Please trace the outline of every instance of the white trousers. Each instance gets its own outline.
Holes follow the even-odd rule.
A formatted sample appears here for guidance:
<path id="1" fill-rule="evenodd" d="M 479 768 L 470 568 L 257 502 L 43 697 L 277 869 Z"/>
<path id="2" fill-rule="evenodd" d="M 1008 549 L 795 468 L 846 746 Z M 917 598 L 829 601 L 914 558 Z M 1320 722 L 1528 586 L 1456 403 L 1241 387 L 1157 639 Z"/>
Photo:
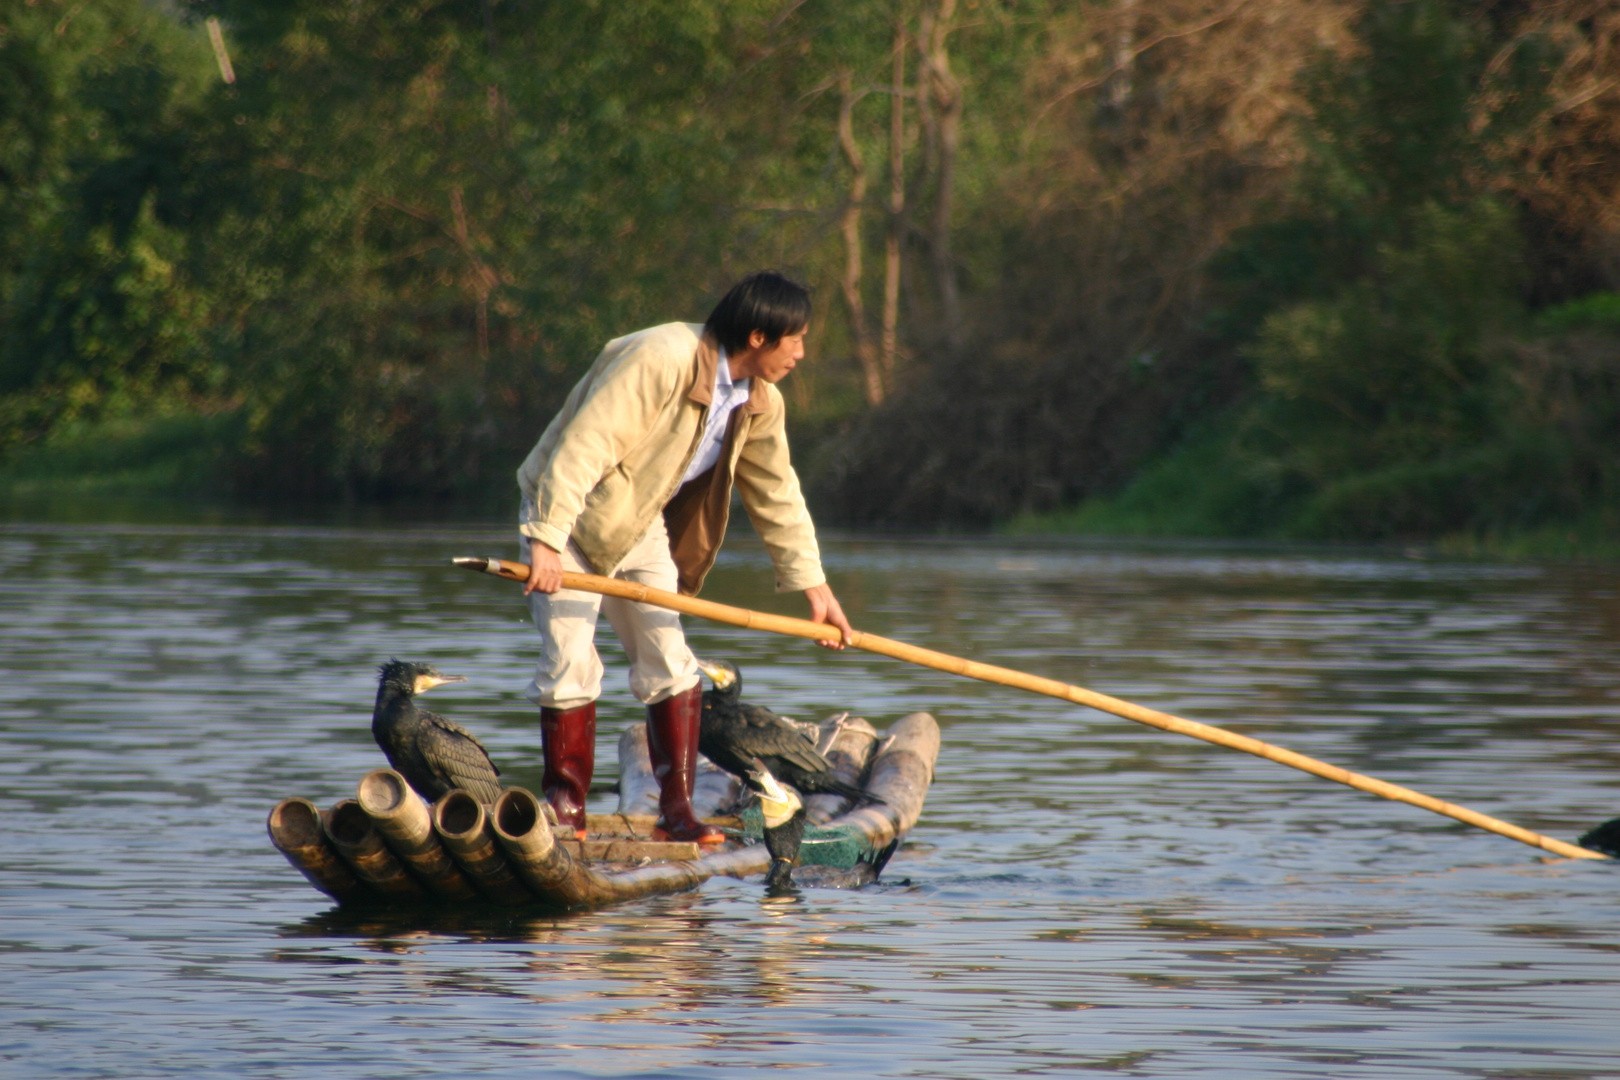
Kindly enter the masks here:
<path id="1" fill-rule="evenodd" d="M 593 643 L 599 615 L 605 613 L 630 660 L 629 689 L 636 698 L 648 705 L 662 701 L 699 683 L 698 669 L 683 634 L 678 614 L 667 609 L 588 592 L 563 589 L 554 594 L 532 592 L 528 598 L 531 615 L 541 638 L 541 653 L 527 697 L 541 706 L 568 710 L 599 698 L 604 667 Z M 679 581 L 661 516 L 610 575 L 674 593 Z M 560 556 L 565 571 L 594 572 L 571 540 Z M 534 505 L 526 499 L 520 509 L 520 521 L 531 520 Z M 531 558 L 530 540 L 520 535 L 523 563 Z"/>

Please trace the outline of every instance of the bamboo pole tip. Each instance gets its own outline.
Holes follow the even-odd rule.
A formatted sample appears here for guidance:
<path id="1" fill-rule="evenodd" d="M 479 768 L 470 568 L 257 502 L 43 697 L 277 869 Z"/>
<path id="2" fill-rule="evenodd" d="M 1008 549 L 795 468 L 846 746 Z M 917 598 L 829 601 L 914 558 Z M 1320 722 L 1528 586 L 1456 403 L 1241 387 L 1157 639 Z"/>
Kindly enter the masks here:
<path id="1" fill-rule="evenodd" d="M 458 567 L 476 572 L 480 572 L 512 581 L 525 582 L 530 569 L 526 564 L 514 562 L 508 563 L 494 557 L 452 557 L 452 564 Z"/>
<path id="2" fill-rule="evenodd" d="M 1615 857 L 1606 852 L 1576 844 L 1571 844 L 1543 837 L 1542 848 L 1558 855 L 1570 858 L 1589 860 L 1611 860 Z"/>

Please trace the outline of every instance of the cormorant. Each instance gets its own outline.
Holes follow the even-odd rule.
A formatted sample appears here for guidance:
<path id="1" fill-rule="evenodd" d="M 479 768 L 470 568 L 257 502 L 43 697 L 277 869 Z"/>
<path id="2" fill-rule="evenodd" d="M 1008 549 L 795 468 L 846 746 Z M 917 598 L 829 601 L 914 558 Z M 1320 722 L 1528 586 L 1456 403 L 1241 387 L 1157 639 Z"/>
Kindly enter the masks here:
<path id="1" fill-rule="evenodd" d="M 764 821 L 763 842 L 772 859 L 765 881 L 766 889 L 777 889 L 791 885 L 791 876 L 805 832 L 806 815 L 802 801 L 792 788 L 781 785 L 759 758 L 754 758 L 743 778 L 744 782 L 759 798 Z"/>
<path id="2" fill-rule="evenodd" d="M 465 681 L 465 676 L 443 676 L 432 665 L 391 660 L 382 666 L 372 725 L 373 736 L 394 769 L 401 773 L 412 788 L 431 804 L 453 788 L 463 788 L 484 804 L 492 804 L 501 794 L 498 770 L 477 738 L 455 723 L 417 707 L 413 697 L 441 684 Z"/>
<path id="3" fill-rule="evenodd" d="M 1579 838 L 1578 842 L 1580 846 L 1606 854 L 1612 857 L 1620 858 L 1620 818 L 1613 819 L 1593 828 Z"/>
<path id="4" fill-rule="evenodd" d="M 817 750 L 813 742 L 792 723 L 763 707 L 740 702 L 741 680 L 737 668 L 728 661 L 697 661 L 699 667 L 712 679 L 715 688 L 704 692 L 698 748 L 707 759 L 746 782 L 757 760 L 774 778 L 794 787 L 800 794 L 831 793 L 864 802 L 879 801 L 833 775 L 829 762 Z"/>

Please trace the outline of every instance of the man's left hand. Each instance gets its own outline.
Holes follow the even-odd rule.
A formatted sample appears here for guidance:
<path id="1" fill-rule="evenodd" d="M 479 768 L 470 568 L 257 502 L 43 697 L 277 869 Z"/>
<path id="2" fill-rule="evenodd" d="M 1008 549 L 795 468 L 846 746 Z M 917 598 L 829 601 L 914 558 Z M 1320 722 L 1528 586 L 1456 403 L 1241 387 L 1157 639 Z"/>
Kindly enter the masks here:
<path id="1" fill-rule="evenodd" d="M 830 625 L 840 629 L 842 640 L 819 640 L 818 644 L 834 650 L 841 650 L 848 644 L 852 643 L 854 632 L 828 584 L 823 583 L 803 591 L 809 604 L 811 621 Z"/>

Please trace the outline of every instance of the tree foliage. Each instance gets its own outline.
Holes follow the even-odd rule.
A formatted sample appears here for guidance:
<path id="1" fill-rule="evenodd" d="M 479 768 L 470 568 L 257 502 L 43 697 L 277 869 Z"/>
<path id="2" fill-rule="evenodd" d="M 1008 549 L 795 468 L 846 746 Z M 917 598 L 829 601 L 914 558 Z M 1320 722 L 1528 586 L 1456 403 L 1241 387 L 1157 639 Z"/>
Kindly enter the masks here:
<path id="1" fill-rule="evenodd" d="M 250 497 L 428 498 L 507 489 L 511 469 L 603 340 L 643 324 L 701 317 L 730 279 L 769 264 L 807 278 L 819 296 L 812 355 L 786 388 L 817 512 L 856 524 L 979 525 L 1138 492 L 1186 490 L 1153 477 L 1205 475 L 1204 498 L 1168 495 L 1180 523 L 1196 502 L 1207 530 L 1376 538 L 1537 526 L 1616 501 L 1614 321 L 1602 315 L 1620 282 L 1620 15 L 1605 0 L 1159 0 L 858 0 L 693 0 L 657 5 L 527 0 L 174 0 L 19 0 L 0 11 L 0 455 L 27 454 L 149 419 L 208 441 L 223 480 Z M 234 82 L 210 43 L 206 21 L 217 20 Z"/>
<path id="2" fill-rule="evenodd" d="M 1525 379 L 1509 341 L 1523 332 L 1531 278 L 1521 205 L 1511 200 L 1513 147 L 1547 110 L 1559 50 L 1539 26 L 1468 14 L 1438 0 L 1370 4 L 1356 26 L 1359 48 L 1347 56 L 1320 60 L 1312 73 L 1305 159 L 1294 209 L 1284 219 L 1257 227 L 1236 244 L 1247 271 L 1247 305 L 1264 316 L 1242 348 L 1253 364 L 1255 394 L 1231 451 L 1274 498 L 1271 529 L 1299 534 L 1383 538 L 1530 525 L 1579 511 L 1581 499 L 1568 497 L 1567 468 L 1545 454 L 1563 435 L 1537 425 L 1512 387 Z"/>
<path id="3" fill-rule="evenodd" d="M 869 522 L 989 522 L 1108 496 L 1142 477 L 1115 515 L 1080 513 L 1081 527 L 1372 538 L 1498 531 L 1571 519 L 1615 500 L 1616 453 L 1596 436 L 1616 407 L 1592 327 L 1581 344 L 1532 332 L 1528 310 L 1618 283 L 1607 262 L 1619 238 L 1610 212 L 1576 227 L 1568 211 L 1620 177 L 1612 163 L 1589 157 L 1582 166 L 1549 145 L 1547 130 L 1612 91 L 1617 23 L 1600 5 L 1465 5 L 1436 0 L 1372 0 L 1360 5 L 1163 5 L 1156 24 L 1127 1 L 1078 22 L 1070 39 L 1054 34 L 1049 59 L 1062 74 L 1050 113 L 1072 105 L 1072 86 L 1092 93 L 1040 182 L 1009 189 L 1042 193 L 1038 202 L 1016 202 L 1005 229 L 1019 255 L 978 324 L 986 337 L 935 359 L 936 377 L 864 421 L 834 464 L 833 487 L 846 514 Z M 1566 172 L 1556 192 L 1527 163 L 1551 155 Z M 1579 406 L 1566 389 L 1577 384 L 1593 395 Z"/>

